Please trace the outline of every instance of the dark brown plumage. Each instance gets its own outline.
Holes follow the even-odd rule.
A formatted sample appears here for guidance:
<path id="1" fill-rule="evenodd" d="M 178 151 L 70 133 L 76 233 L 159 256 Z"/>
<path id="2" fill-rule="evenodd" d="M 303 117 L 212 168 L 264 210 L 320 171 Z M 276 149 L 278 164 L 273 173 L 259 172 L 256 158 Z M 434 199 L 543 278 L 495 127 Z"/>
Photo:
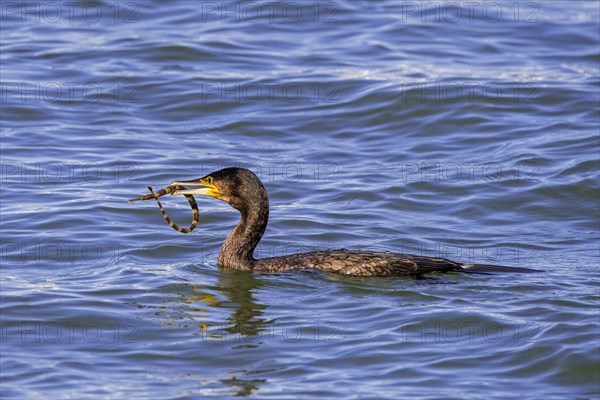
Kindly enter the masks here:
<path id="1" fill-rule="evenodd" d="M 269 219 L 269 202 L 266 190 L 257 176 L 251 171 L 241 168 L 224 168 L 195 181 L 175 182 L 171 185 L 202 186 L 201 189 L 176 190 L 172 193 L 185 195 L 204 194 L 225 201 L 241 213 L 241 219 L 221 247 L 218 262 L 221 267 L 234 269 L 267 272 L 278 272 L 290 270 L 313 269 L 330 273 L 366 277 L 381 276 L 418 275 L 433 272 L 448 272 L 452 271 L 485 273 L 502 272 L 538 272 L 530 269 L 478 264 L 463 264 L 446 259 L 396 253 L 344 250 L 318 251 L 256 260 L 252 255 L 264 233 Z"/>

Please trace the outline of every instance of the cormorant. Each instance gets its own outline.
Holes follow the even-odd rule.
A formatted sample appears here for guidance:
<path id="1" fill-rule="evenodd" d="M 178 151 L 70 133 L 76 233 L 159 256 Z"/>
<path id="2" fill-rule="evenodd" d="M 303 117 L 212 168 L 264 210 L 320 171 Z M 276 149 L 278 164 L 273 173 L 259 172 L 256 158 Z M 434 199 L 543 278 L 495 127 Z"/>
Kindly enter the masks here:
<path id="1" fill-rule="evenodd" d="M 363 277 L 411 275 L 417 276 L 422 274 L 434 272 L 469 272 L 484 273 L 507 272 L 540 272 L 532 269 L 482 264 L 465 264 L 442 258 L 395 253 L 352 250 L 336 250 L 316 251 L 262 259 L 254 259 L 253 253 L 267 226 L 269 214 L 269 202 L 266 190 L 257 176 L 249 170 L 242 168 L 225 168 L 193 181 L 174 182 L 167 189 L 135 199 L 145 200 L 168 193 L 175 195 L 185 195 L 194 210 L 194 204 L 190 201 L 191 195 L 206 195 L 226 202 L 241 213 L 241 219 L 222 245 L 218 260 L 218 265 L 224 268 L 265 272 L 278 272 L 292 270 L 313 269 L 329 273 Z M 203 186 L 197 189 L 187 189 L 180 186 Z M 171 223 L 161 206 L 162 211 L 170 225 L 181 231 Z"/>

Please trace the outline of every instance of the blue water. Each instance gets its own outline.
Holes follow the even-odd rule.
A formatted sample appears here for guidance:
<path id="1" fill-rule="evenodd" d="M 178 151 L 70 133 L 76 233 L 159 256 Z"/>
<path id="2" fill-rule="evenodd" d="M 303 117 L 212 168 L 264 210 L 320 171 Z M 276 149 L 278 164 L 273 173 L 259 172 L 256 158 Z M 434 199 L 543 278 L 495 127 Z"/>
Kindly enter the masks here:
<path id="1" fill-rule="evenodd" d="M 233 2 L 112 0 L 71 5 L 61 2 L 1 1 L 1 239 L 1 396 L 8 399 L 174 399 L 242 397 L 282 399 L 419 398 L 600 398 L 599 221 L 600 3 L 593 1 L 482 2 L 328 1 Z M 220 270 L 215 263 L 219 248 L 239 216 L 224 202 L 198 197 L 202 221 L 194 232 L 185 236 L 169 228 L 154 204 L 125 201 L 176 180 L 197 178 L 225 166 L 247 166 L 263 180 L 271 200 L 271 221 L 255 256 L 264 257 L 318 249 L 351 248 L 401 252 L 545 270 L 536 275 L 493 275 L 433 274 L 423 279 L 395 278 L 355 279 L 310 273 L 253 274 Z M 189 225 L 191 214 L 184 198 L 165 198 L 165 206 L 179 225 Z"/>

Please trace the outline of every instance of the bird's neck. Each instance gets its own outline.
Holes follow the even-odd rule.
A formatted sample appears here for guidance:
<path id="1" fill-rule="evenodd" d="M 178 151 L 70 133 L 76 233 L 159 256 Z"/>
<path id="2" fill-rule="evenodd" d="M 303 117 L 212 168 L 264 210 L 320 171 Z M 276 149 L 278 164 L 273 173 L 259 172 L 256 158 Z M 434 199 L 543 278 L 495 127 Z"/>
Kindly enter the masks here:
<path id="1" fill-rule="evenodd" d="M 241 220 L 233 230 L 223 244 L 220 252 L 218 261 L 221 266 L 227 268 L 243 270 L 251 270 L 254 262 L 253 252 L 261 239 L 267 226 L 269 213 L 268 199 L 265 199 L 259 203 L 241 210 Z"/>

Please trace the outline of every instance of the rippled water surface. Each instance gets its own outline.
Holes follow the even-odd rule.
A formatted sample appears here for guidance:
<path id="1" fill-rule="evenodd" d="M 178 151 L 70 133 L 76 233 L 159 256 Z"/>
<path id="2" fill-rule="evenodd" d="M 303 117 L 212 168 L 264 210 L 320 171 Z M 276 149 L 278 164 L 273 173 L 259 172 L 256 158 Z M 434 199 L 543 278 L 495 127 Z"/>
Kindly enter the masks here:
<path id="1" fill-rule="evenodd" d="M 331 1 L 230 2 L 212 1 L 1 2 L 2 157 L 1 392 L 6 399 L 169 399 L 246 397 L 335 399 L 358 398 L 596 398 L 600 397 L 599 264 L 599 3 L 595 1 L 484 2 Z M 318 249 L 353 248 L 441 256 L 463 261 L 530 267 L 546 271 L 536 275 L 481 275 L 435 274 L 422 278 L 353 279 L 310 273 L 254 274 L 219 270 L 216 263 L 219 247 L 239 217 L 226 203 L 200 198 L 201 225 L 187 236 L 170 229 L 154 204 L 125 201 L 176 180 L 196 178 L 224 166 L 249 167 L 263 180 L 271 199 L 271 221 L 255 255 L 264 257 Z M 165 198 L 165 205 L 179 225 L 189 224 L 190 212 L 183 198 Z"/>

